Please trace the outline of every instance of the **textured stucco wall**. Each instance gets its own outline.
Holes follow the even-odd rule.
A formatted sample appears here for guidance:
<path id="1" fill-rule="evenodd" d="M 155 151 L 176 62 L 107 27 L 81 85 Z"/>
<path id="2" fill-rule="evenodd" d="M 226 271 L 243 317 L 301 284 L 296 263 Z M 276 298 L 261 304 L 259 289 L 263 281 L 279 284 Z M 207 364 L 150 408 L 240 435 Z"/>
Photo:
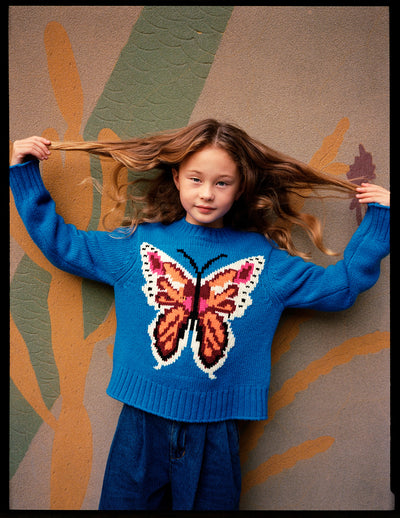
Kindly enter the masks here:
<path id="1" fill-rule="evenodd" d="M 118 6 L 11 6 L 9 12 L 10 141 L 37 133 L 54 139 L 120 137 L 180 126 L 207 116 L 233 121 L 264 142 L 334 174 L 349 175 L 360 165 L 379 184 L 389 187 L 389 117 L 388 8 L 384 6 L 300 6 L 214 7 L 206 8 Z M 274 342 L 269 421 L 242 424 L 241 444 L 243 463 L 242 509 L 388 510 L 393 506 L 389 475 L 389 259 L 383 260 L 380 281 L 347 311 L 333 314 L 294 310 L 284 315 Z M 31 242 L 13 208 L 11 201 L 10 508 L 15 509 L 96 509 L 107 455 L 121 405 L 104 394 L 110 374 L 114 324 L 111 291 L 55 270 Z M 107 171 L 78 154 L 54 155 L 43 170 L 45 182 L 55 199 L 60 213 L 80 228 L 98 228 L 100 214 L 106 207 L 95 193 L 78 183 L 90 174 L 107 178 Z M 305 208 L 326 219 L 326 244 L 341 252 L 357 227 L 357 211 L 345 200 L 323 203 L 307 201 Z M 313 260 L 324 265 L 337 261 L 314 252 Z M 298 243 L 308 246 L 302 235 L 298 234 Z"/>

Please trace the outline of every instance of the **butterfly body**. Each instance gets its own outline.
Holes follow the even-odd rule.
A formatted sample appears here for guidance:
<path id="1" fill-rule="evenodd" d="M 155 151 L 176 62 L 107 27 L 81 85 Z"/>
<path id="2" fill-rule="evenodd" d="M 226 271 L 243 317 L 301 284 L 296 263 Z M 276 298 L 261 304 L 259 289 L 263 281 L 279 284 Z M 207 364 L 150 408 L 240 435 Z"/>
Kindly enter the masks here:
<path id="1" fill-rule="evenodd" d="M 245 259 L 221 268 L 205 277 L 203 275 L 214 263 L 227 256 L 223 254 L 212 258 L 200 269 L 193 259 L 183 250 L 176 250 L 189 261 L 195 273 L 195 278 L 179 263 L 160 250 L 147 243 L 141 245 L 142 269 L 146 282 L 143 289 L 149 304 L 155 307 L 158 312 L 155 318 L 149 326 L 149 334 L 152 340 L 152 351 L 157 362 L 156 369 L 169 365 L 177 360 L 188 343 L 190 332 L 192 336 L 191 347 L 196 365 L 212 379 L 216 379 L 214 372 L 222 366 L 226 359 L 228 351 L 233 347 L 235 340 L 229 321 L 242 315 L 252 301 L 249 295 L 256 285 L 264 263 L 262 256 Z"/>

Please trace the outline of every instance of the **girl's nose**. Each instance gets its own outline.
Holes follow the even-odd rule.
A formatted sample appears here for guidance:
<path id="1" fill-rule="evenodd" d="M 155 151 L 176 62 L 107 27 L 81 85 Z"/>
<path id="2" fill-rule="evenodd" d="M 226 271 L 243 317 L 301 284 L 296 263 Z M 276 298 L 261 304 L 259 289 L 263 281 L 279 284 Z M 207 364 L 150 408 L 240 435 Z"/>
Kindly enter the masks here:
<path id="1" fill-rule="evenodd" d="M 200 194 L 200 198 L 204 200 L 210 201 L 214 199 L 214 195 L 211 188 L 206 186 L 204 186 L 204 187 Z"/>

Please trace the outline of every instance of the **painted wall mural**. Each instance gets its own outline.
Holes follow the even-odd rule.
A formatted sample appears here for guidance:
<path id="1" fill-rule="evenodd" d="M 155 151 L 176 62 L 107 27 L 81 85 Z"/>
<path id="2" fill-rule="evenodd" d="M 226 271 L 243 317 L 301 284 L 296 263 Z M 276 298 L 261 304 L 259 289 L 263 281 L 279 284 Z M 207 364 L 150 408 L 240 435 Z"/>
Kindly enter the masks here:
<path id="1" fill-rule="evenodd" d="M 268 421 L 241 423 L 242 509 L 392 509 L 389 479 L 389 384 L 388 261 L 384 260 L 380 282 L 346 312 L 329 314 L 306 310 L 291 310 L 284 313 L 273 342 L 273 369 Z M 12 269 L 10 296 L 10 507 L 14 509 L 97 509 L 108 450 L 121 404 L 104 395 L 111 369 L 115 315 L 111 288 L 64 273 L 52 266 L 30 239 L 10 198 Z M 93 8 L 58 7 L 59 19 L 46 20 L 41 41 L 47 64 L 41 74 L 49 79 L 58 114 L 41 123 L 41 134 L 51 140 L 122 139 L 149 132 L 183 126 L 193 119 L 214 116 L 232 120 L 217 94 L 238 72 L 229 60 L 240 62 L 255 37 L 247 28 L 270 29 L 269 40 L 279 45 L 273 30 L 286 19 L 295 41 L 297 22 L 308 23 L 309 39 L 296 56 L 317 66 L 324 51 L 316 51 L 315 23 L 332 19 L 332 8 L 300 8 L 197 6 L 145 6 L 132 13 L 132 26 L 125 27 L 126 40 L 116 43 L 119 53 L 90 114 L 85 115 L 85 91 L 77 34 L 67 32 L 68 19 Z M 361 124 L 364 120 L 353 104 L 348 114 L 333 108 L 312 123 L 316 142 L 296 142 L 292 150 L 270 143 L 295 155 L 297 146 L 306 145 L 310 164 L 329 173 L 355 179 L 361 174 L 384 185 L 387 144 L 384 133 L 377 142 Z M 110 199 L 94 190 L 87 178 L 93 176 L 107 189 L 113 166 L 112 161 L 90 158 L 83 153 L 54 153 L 42 166 L 43 179 L 64 219 L 82 229 L 102 229 L 101 217 L 110 209 Z M 372 67 L 377 56 L 365 53 L 365 42 L 372 48 L 374 33 L 384 56 L 388 14 L 384 7 L 336 9 L 338 20 L 364 21 L 358 33 L 346 32 L 355 56 L 360 52 L 367 65 Z M 361 207 L 353 202 L 336 200 L 313 206 L 316 213 L 327 219 L 326 241 L 335 249 L 342 250 L 362 218 Z M 262 109 L 260 97 L 253 87 L 262 64 L 249 59 L 252 72 L 243 77 L 246 85 L 225 95 L 232 102 L 250 90 L 255 110 Z M 12 28 L 29 10 L 39 16 L 43 7 L 13 7 L 9 15 Z M 238 123 L 255 136 L 264 132 L 262 121 L 256 120 L 252 130 L 238 119 Z M 333 65 L 333 72 L 348 67 L 350 50 Z M 115 8 L 103 28 L 127 14 Z M 283 91 L 282 102 L 291 114 L 296 98 L 286 99 Z M 62 128 L 48 125 L 62 115 Z M 17 126 L 11 133 L 11 141 L 28 135 L 16 134 Z M 260 41 L 261 50 L 268 54 L 267 39 Z M 383 122 L 386 99 L 380 99 Z M 17 58 L 23 47 L 10 48 Z M 373 29 L 362 31 L 373 18 Z M 11 32 L 11 44 L 20 37 Z M 325 77 L 333 78 L 328 64 Z M 375 456 L 369 450 L 379 443 Z M 295 64 L 292 81 L 298 80 Z M 331 260 L 315 256 L 320 263 Z M 344 478 L 336 481 L 340 469 Z"/>

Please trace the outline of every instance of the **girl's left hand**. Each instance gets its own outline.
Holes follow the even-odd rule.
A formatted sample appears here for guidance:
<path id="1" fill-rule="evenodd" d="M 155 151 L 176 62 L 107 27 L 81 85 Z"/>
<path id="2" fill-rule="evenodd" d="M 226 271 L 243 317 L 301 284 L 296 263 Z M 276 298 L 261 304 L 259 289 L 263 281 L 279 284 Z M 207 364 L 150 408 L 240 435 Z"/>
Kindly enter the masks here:
<path id="1" fill-rule="evenodd" d="M 390 191 L 380 186 L 368 183 L 362 183 L 361 186 L 356 189 L 358 193 L 356 196 L 360 203 L 377 203 L 386 206 L 390 206 Z"/>

